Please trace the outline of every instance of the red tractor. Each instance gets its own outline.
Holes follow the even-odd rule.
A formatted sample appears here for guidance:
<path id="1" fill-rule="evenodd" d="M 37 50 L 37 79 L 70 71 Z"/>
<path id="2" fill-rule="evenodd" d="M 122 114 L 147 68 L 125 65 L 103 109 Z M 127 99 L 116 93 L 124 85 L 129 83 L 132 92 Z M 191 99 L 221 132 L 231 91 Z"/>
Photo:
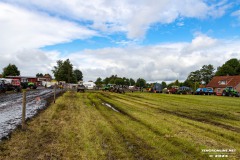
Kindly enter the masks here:
<path id="1" fill-rule="evenodd" d="M 171 94 L 176 94 L 178 92 L 179 88 L 179 86 L 172 86 L 169 90 L 168 88 L 168 92 Z"/>

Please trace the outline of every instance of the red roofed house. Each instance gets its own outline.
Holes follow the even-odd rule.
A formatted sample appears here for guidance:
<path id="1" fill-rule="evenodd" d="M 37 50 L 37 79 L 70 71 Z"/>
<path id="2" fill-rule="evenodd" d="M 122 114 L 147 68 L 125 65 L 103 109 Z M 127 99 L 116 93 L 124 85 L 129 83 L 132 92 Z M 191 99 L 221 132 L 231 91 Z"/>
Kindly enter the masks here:
<path id="1" fill-rule="evenodd" d="M 230 87 L 230 86 L 232 87 L 239 92 L 240 92 L 240 75 L 236 76 L 217 76 L 213 77 L 213 79 L 208 83 L 206 87 L 212 87 L 214 90 L 218 95 L 222 94 L 224 88 L 226 87 Z"/>

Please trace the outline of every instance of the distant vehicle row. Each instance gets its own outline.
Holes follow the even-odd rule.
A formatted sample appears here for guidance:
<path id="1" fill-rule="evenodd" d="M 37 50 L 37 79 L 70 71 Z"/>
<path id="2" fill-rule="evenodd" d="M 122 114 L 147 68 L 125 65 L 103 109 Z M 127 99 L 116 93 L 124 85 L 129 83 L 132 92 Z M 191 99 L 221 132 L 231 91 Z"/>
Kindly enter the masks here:
<path id="1" fill-rule="evenodd" d="M 12 79 L 0 78 L 0 93 L 5 93 L 6 91 L 10 91 L 19 92 L 23 89 L 29 88 L 32 89 L 36 89 L 37 87 L 35 83 L 29 82 L 20 82 L 20 80 L 16 79 Z"/>

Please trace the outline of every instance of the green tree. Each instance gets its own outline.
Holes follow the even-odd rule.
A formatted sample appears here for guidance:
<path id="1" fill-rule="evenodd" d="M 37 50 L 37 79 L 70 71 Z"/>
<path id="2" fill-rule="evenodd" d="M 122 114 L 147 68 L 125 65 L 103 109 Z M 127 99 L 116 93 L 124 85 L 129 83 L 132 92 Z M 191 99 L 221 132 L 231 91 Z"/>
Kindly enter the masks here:
<path id="1" fill-rule="evenodd" d="M 103 80 L 103 84 L 107 84 L 105 85 L 109 84 L 110 80 L 110 79 L 111 78 L 107 77 Z"/>
<path id="2" fill-rule="evenodd" d="M 201 74 L 202 73 L 198 70 L 191 72 L 187 78 L 187 80 L 191 81 L 192 82 L 200 82 L 201 80 L 201 76 L 202 78 Z"/>
<path id="3" fill-rule="evenodd" d="M 136 83 L 134 79 L 130 78 L 129 82 L 130 80 L 130 84 L 128 85 L 132 86 L 136 84 Z"/>
<path id="4" fill-rule="evenodd" d="M 177 79 L 174 83 L 175 86 L 180 86 L 180 83 Z"/>
<path id="5" fill-rule="evenodd" d="M 69 59 L 68 59 L 64 61 L 60 60 L 57 61 L 57 66 L 54 66 L 53 70 L 52 71 L 54 75 L 56 80 L 59 81 L 65 81 L 69 83 L 75 83 L 77 82 L 77 78 L 76 78 L 74 73 L 73 70 L 73 65 L 71 64 Z"/>
<path id="6" fill-rule="evenodd" d="M 38 73 L 37 72 L 36 77 L 43 77 L 43 74 L 42 73 Z"/>
<path id="7" fill-rule="evenodd" d="M 163 81 L 161 84 L 162 86 L 162 88 L 167 88 L 167 86 L 166 82 Z"/>
<path id="8" fill-rule="evenodd" d="M 236 69 L 236 71 L 238 74 L 239 76 L 240 74 L 240 62 Z"/>
<path id="9" fill-rule="evenodd" d="M 201 80 L 205 82 L 205 84 L 208 84 L 211 80 L 213 77 L 215 73 L 214 74 L 215 67 L 214 69 L 213 65 L 209 64 L 210 65 L 203 65 L 201 69 L 200 68 Z"/>
<path id="10" fill-rule="evenodd" d="M 140 78 L 138 78 L 136 82 L 136 86 L 139 87 L 145 87 L 146 85 L 146 81 L 144 79 Z"/>
<path id="11" fill-rule="evenodd" d="M 16 66 L 17 65 L 11 64 L 10 63 L 7 67 L 3 68 L 3 72 L 2 75 L 5 79 L 6 76 L 19 76 L 20 74 L 20 72 Z"/>
<path id="12" fill-rule="evenodd" d="M 193 88 L 195 91 L 196 89 L 199 85 L 202 80 L 202 76 L 200 70 L 196 70 L 196 71 L 190 73 L 189 75 L 183 84 L 183 85 Z"/>
<path id="13" fill-rule="evenodd" d="M 97 88 L 98 86 L 98 88 L 102 87 L 103 82 L 101 78 L 99 78 L 101 77 L 97 78 L 95 82 Z"/>
<path id="14" fill-rule="evenodd" d="M 115 77 L 114 84 L 119 85 L 124 85 L 124 81 L 123 78 L 117 77 L 116 79 Z"/>
<path id="15" fill-rule="evenodd" d="M 224 66 L 218 67 L 218 69 L 215 75 L 218 76 L 225 76 L 230 75 L 231 76 L 235 75 L 235 71 L 234 68 L 230 67 L 232 66 L 226 65 L 222 65 Z"/>
<path id="16" fill-rule="evenodd" d="M 224 76 L 228 75 L 232 76 L 234 75 L 238 75 L 240 74 L 239 70 L 240 72 L 240 61 L 235 58 L 231 59 L 226 62 L 220 67 L 217 68 L 217 71 L 215 75 L 218 76 Z"/>
<path id="17" fill-rule="evenodd" d="M 83 80 L 83 76 L 82 72 L 78 69 L 76 69 L 74 70 L 74 74 L 75 76 L 77 81 L 82 81 Z"/>
<path id="18" fill-rule="evenodd" d="M 123 77 L 124 85 L 126 85 L 130 86 L 130 79 Z"/>

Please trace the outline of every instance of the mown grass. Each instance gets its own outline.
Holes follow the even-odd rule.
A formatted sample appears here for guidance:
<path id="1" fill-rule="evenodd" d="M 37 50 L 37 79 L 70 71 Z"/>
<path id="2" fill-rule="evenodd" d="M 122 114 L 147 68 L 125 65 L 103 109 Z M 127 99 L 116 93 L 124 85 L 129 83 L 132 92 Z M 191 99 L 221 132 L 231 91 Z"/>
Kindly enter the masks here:
<path id="1" fill-rule="evenodd" d="M 236 98 L 209 96 L 171 95 L 143 93 L 136 93 L 118 94 L 106 92 L 89 92 L 85 93 L 67 92 L 48 108 L 37 117 L 28 122 L 28 127 L 26 131 L 17 130 L 12 134 L 11 139 L 0 143 L 0 159 L 175 159 L 211 159 L 208 154 L 203 153 L 201 149 L 236 149 L 235 153 L 227 153 L 229 159 L 240 159 L 240 99 Z M 106 106 L 106 102 L 119 111 L 119 113 Z M 213 154 L 224 154 L 218 153 L 210 153 Z"/>

